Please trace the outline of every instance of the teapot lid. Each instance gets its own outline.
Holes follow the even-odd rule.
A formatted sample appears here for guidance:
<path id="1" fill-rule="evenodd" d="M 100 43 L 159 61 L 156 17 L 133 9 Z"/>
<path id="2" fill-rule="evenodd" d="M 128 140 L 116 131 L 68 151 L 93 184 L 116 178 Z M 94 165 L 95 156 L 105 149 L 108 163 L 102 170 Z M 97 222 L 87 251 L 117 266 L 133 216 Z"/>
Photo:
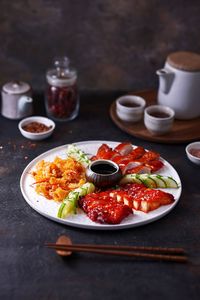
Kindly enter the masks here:
<path id="1" fill-rule="evenodd" d="M 29 84 L 21 81 L 13 81 L 6 83 L 3 87 L 3 91 L 9 94 L 23 94 L 29 91 L 31 88 Z"/>
<path id="2" fill-rule="evenodd" d="M 191 52 L 183 51 L 178 51 L 180 52 L 175 52 L 168 55 L 167 59 L 167 63 L 173 67 L 184 71 L 190 71 L 195 72 L 200 71 L 200 54 L 195 53 Z"/>

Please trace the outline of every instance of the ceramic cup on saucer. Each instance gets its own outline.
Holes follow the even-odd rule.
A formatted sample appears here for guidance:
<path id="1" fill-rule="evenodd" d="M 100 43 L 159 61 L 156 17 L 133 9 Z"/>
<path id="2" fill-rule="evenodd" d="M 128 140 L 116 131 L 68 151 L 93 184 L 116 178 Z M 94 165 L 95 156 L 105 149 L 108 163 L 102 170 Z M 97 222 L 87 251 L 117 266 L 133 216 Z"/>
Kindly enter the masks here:
<path id="1" fill-rule="evenodd" d="M 119 119 L 126 122 L 137 122 L 141 120 L 143 116 L 145 105 L 146 107 L 146 102 L 142 97 L 134 95 L 126 95 L 121 97 L 116 100 L 116 112 Z"/>
<path id="2" fill-rule="evenodd" d="M 144 123 L 147 129 L 154 135 L 162 135 L 167 133 L 171 130 L 173 123 L 175 114 L 174 110 L 169 107 L 160 105 L 151 105 L 146 108 L 144 112 Z"/>

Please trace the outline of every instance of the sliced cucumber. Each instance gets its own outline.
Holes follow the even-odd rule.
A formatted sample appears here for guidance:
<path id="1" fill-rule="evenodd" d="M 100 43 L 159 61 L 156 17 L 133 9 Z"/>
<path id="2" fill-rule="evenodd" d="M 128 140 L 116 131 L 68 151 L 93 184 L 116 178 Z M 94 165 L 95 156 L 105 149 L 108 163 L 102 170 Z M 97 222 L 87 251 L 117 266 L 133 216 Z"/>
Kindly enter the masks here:
<path id="1" fill-rule="evenodd" d="M 124 176 L 123 177 L 122 179 L 121 179 L 119 184 L 136 183 L 140 183 L 139 184 L 143 183 L 142 180 L 137 176 L 140 174 L 128 174 Z"/>
<path id="2" fill-rule="evenodd" d="M 72 144 L 73 145 L 69 145 L 67 149 L 67 155 L 70 157 L 74 158 L 74 159 L 82 164 L 83 164 L 84 167 L 87 167 L 90 163 L 91 162 L 87 155 L 81 150 L 76 147 L 76 146 Z"/>
<path id="3" fill-rule="evenodd" d="M 167 186 L 166 182 L 163 177 L 164 176 L 162 176 L 158 174 L 152 174 L 151 176 L 155 181 L 157 185 L 157 187 L 162 188 L 167 188 Z"/>
<path id="4" fill-rule="evenodd" d="M 74 208 L 73 204 L 69 201 L 65 203 L 64 202 L 60 205 L 57 216 L 59 218 L 64 218 L 68 215 L 72 213 Z"/>
<path id="5" fill-rule="evenodd" d="M 179 186 L 175 179 L 171 178 L 173 177 L 168 176 L 164 178 L 165 182 L 166 183 L 168 188 L 178 188 Z"/>
<path id="6" fill-rule="evenodd" d="M 70 192 L 64 201 L 63 201 L 58 210 L 57 217 L 62 218 L 62 219 L 67 217 L 68 215 L 73 213 L 76 214 L 76 210 L 79 198 L 84 196 L 90 193 L 94 192 L 95 188 L 94 184 L 92 183 L 87 182 L 80 187 Z"/>
<path id="7" fill-rule="evenodd" d="M 151 177 L 149 174 L 127 174 L 129 175 L 125 175 L 120 182 L 120 184 L 133 183 L 137 183 L 141 184 L 141 183 L 148 187 L 155 188 L 157 187 L 157 185 L 155 181 Z"/>
<path id="8" fill-rule="evenodd" d="M 121 179 L 120 184 L 133 183 L 142 183 L 146 186 L 150 188 L 178 188 L 179 186 L 175 179 L 169 176 L 164 176 L 157 174 L 130 174 L 126 175 Z"/>
<path id="9" fill-rule="evenodd" d="M 140 178 L 141 179 L 143 184 L 148 187 L 151 188 L 157 188 L 157 184 L 155 180 L 152 178 L 150 174 L 138 174 Z"/>

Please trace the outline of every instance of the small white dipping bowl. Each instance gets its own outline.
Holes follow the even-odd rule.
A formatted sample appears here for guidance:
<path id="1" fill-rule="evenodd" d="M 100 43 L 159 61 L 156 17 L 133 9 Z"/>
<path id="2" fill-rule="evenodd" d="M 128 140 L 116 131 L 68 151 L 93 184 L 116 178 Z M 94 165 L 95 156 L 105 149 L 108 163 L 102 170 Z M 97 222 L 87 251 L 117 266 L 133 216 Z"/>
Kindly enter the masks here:
<path id="1" fill-rule="evenodd" d="M 137 122 L 141 120 L 143 116 L 144 108 L 146 105 L 146 101 L 141 97 L 133 95 L 127 95 L 121 97 L 116 100 L 116 112 L 119 119 L 126 122 Z"/>
<path id="2" fill-rule="evenodd" d="M 27 138 L 33 140 L 42 140 L 48 138 L 53 132 L 55 128 L 55 123 L 50 119 L 45 117 L 39 116 L 34 116 L 23 119 L 19 122 L 18 127 L 22 135 Z M 36 122 L 41 123 L 49 127 L 51 126 L 51 128 L 49 128 L 49 130 L 42 132 L 36 133 L 27 131 L 22 128 L 26 125 L 33 122 Z"/>
<path id="3" fill-rule="evenodd" d="M 162 135 L 167 133 L 171 130 L 173 123 L 175 114 L 174 110 L 167 106 L 159 105 L 151 105 L 146 108 L 144 112 L 144 123 L 147 129 L 154 135 Z"/>
<path id="4" fill-rule="evenodd" d="M 185 150 L 186 150 L 186 153 L 189 160 L 194 163 L 198 165 L 200 165 L 200 141 L 196 141 L 198 142 L 195 142 L 188 144 Z M 198 150 L 199 157 L 197 156 L 197 152 Z"/>

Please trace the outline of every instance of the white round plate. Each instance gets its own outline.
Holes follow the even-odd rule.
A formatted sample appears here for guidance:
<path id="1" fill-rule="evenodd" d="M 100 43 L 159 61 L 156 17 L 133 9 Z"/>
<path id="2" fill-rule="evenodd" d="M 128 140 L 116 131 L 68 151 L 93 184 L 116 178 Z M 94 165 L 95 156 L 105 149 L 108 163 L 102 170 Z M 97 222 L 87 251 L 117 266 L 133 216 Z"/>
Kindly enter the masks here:
<path id="1" fill-rule="evenodd" d="M 21 191 L 27 203 L 35 210 L 42 215 L 54 221 L 67 225 L 75 227 L 92 229 L 99 230 L 112 230 L 128 228 L 139 226 L 149 223 L 158 219 L 162 217 L 168 213 L 174 208 L 178 201 L 180 197 L 182 189 L 180 179 L 178 174 L 176 171 L 166 160 L 162 159 L 164 163 L 164 167 L 159 171 L 159 174 L 170 176 L 174 178 L 179 184 L 179 189 L 162 189 L 174 195 L 175 200 L 172 204 L 163 206 L 153 211 L 146 213 L 135 211 L 133 215 L 131 215 L 126 218 L 119 224 L 114 225 L 104 224 L 99 224 L 91 221 L 81 209 L 78 209 L 78 214 L 67 217 L 67 219 L 61 219 L 57 217 L 57 212 L 60 204 L 41 196 L 36 193 L 33 186 L 34 180 L 33 176 L 30 174 L 34 169 L 36 165 L 39 161 L 43 159 L 47 161 L 53 161 L 56 156 L 58 156 L 62 158 L 66 158 L 66 150 L 68 145 L 64 145 L 48 151 L 40 155 L 30 162 L 23 172 L 21 177 L 20 184 Z M 112 148 L 116 146 L 120 142 L 102 141 L 85 141 L 83 142 L 75 143 L 75 145 L 89 155 L 94 155 L 99 147 L 104 143 L 108 144 Z"/>

